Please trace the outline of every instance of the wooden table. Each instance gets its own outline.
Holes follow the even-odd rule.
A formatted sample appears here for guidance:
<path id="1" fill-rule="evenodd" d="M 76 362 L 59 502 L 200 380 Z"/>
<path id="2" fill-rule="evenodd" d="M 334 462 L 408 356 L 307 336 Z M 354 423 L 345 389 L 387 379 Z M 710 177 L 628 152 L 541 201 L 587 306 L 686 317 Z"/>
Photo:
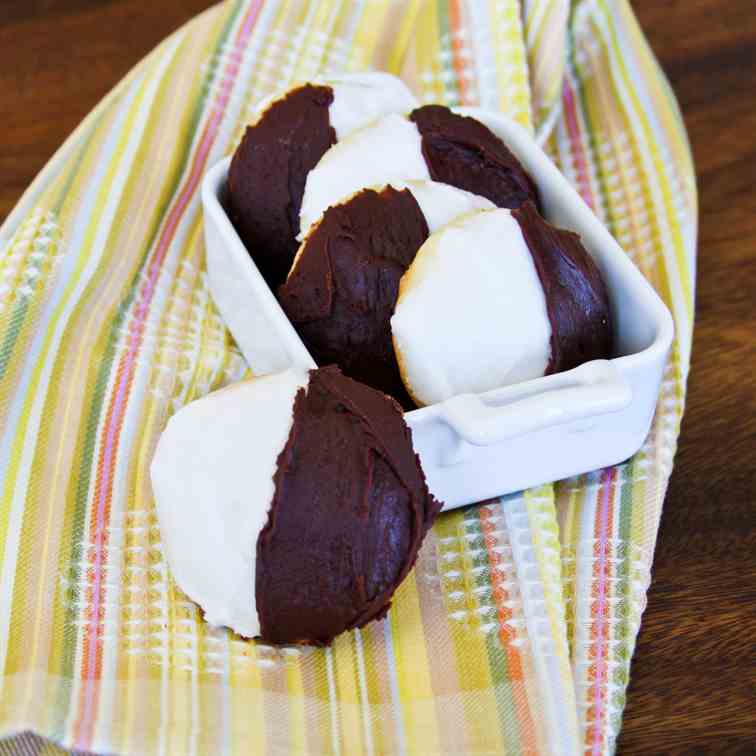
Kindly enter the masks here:
<path id="1" fill-rule="evenodd" d="M 756 15 L 753 0 L 635 0 L 638 16 L 680 99 L 690 132 L 698 170 L 702 214 L 699 259 L 697 323 L 687 412 L 662 523 L 648 605 L 633 667 L 620 754 L 745 752 L 756 747 L 754 713 L 756 626 L 756 275 Z M 212 4 L 203 0 L 0 0 L 0 220 L 6 216 L 23 190 L 70 131 L 128 69 L 180 23 Z"/>

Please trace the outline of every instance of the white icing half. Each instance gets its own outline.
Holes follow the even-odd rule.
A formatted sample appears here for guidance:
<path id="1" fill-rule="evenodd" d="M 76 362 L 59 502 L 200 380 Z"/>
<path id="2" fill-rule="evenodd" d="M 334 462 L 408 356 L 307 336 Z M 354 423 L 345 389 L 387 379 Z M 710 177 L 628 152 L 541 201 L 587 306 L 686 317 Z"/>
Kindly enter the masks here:
<path id="1" fill-rule="evenodd" d="M 300 241 L 304 239 L 310 227 L 328 207 L 343 200 L 362 188 L 389 183 L 395 180 L 430 180 L 430 175 L 421 151 L 421 136 L 415 124 L 404 117 L 396 114 L 390 114 L 353 133 L 330 148 L 307 177 L 300 215 Z"/>
<path id="2" fill-rule="evenodd" d="M 507 208 L 474 213 L 456 221 L 429 237 L 401 281 L 399 298 L 391 324 L 394 343 L 403 378 L 411 394 L 420 405 L 434 404 L 461 393 L 477 393 L 544 375 L 549 360 L 551 329 L 547 313 L 545 296 L 530 253 L 518 223 Z"/>
<path id="3" fill-rule="evenodd" d="M 488 199 L 464 190 L 443 183 L 431 181 L 407 181 L 405 182 L 392 182 L 393 186 L 398 189 L 406 186 L 415 198 L 426 220 L 430 233 L 432 234 L 459 217 L 477 210 L 494 209 L 495 205 Z"/>
<path id="4" fill-rule="evenodd" d="M 390 113 L 406 113 L 417 107 L 418 103 L 408 88 L 399 78 L 384 72 L 369 72 L 330 76 L 323 82 L 333 88 L 334 99 L 329 108 L 329 119 L 339 142 L 353 132 L 368 125 L 372 121 Z"/>
<path id="5" fill-rule="evenodd" d="M 290 91 L 297 87 L 293 87 L 282 92 L 280 91 L 275 92 L 263 98 L 254 105 L 253 112 L 253 117 L 250 123 L 250 126 L 256 124 L 273 104 L 284 97 Z"/>
<path id="6" fill-rule="evenodd" d="M 164 552 L 175 580 L 184 593 L 201 606 L 209 623 L 229 627 L 246 638 L 259 635 L 260 627 L 255 602 L 255 559 L 257 539 L 266 522 L 274 491 L 273 477 L 278 457 L 288 438 L 293 422 L 293 402 L 299 388 L 307 385 L 308 374 L 290 371 L 241 382 L 186 405 L 171 418 L 159 441 L 151 468 L 151 474 Z"/>

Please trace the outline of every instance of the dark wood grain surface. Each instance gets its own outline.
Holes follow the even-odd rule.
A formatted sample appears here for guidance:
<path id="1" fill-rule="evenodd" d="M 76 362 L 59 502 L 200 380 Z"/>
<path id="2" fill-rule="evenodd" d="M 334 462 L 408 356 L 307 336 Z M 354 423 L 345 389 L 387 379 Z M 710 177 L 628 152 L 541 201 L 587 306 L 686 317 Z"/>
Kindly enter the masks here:
<path id="1" fill-rule="evenodd" d="M 634 662 L 619 753 L 625 754 L 720 753 L 756 752 L 756 65 L 756 10 L 753 0 L 637 0 L 632 4 L 678 95 L 690 133 L 698 171 L 701 212 L 696 331 L 688 401 L 679 450 L 662 521 L 651 590 Z M 208 0 L 0 0 L 0 220 L 6 216 L 24 189 L 71 130 L 130 67 L 179 24 L 209 6 Z"/>

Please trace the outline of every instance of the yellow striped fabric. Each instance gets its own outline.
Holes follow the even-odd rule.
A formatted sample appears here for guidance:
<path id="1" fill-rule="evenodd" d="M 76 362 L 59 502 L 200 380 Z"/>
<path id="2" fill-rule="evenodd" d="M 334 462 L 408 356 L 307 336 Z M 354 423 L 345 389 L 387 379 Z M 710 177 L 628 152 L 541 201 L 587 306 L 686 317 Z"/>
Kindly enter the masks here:
<path id="1" fill-rule="evenodd" d="M 625 0 L 323 0 L 230 0 L 206 12 L 160 45 L 105 98 L 53 158 L 0 229 L 0 738 L 1 753 L 44 752 L 40 739 L 15 735 L 29 730 L 68 748 L 124 753 L 610 753 L 619 730 L 630 661 L 643 607 L 657 528 L 682 413 L 692 331 L 697 207 L 692 164 L 678 110 Z M 387 619 L 339 638 L 331 649 L 271 648 L 210 627 L 173 582 L 164 562 L 148 474 L 155 443 L 169 415 L 191 400 L 239 378 L 248 370 L 213 305 L 207 289 L 198 187 L 207 168 L 233 150 L 257 100 L 274 90 L 319 73 L 371 68 L 400 73 L 423 101 L 488 107 L 510 114 L 533 132 L 672 308 L 678 332 L 653 427 L 643 450 L 622 465 L 440 516 Z"/>

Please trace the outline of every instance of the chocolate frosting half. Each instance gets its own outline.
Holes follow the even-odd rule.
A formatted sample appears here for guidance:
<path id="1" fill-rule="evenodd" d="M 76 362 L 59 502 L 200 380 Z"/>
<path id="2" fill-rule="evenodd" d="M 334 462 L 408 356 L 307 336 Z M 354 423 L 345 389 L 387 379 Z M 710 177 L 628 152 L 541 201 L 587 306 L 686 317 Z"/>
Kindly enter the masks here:
<path id="1" fill-rule="evenodd" d="M 487 198 L 499 207 L 513 209 L 529 199 L 539 203 L 536 185 L 517 159 L 504 143 L 483 124 L 473 118 L 455 114 L 449 108 L 439 105 L 427 105 L 413 110 L 409 117 L 416 124 L 422 139 L 422 151 L 432 179 L 449 184 Z"/>
<path id="2" fill-rule="evenodd" d="M 384 394 L 345 377 L 333 366 L 311 371 L 308 388 L 299 390 L 294 403 L 292 431 L 280 455 L 274 479 L 275 489 L 267 523 L 257 540 L 255 596 L 263 640 L 273 643 L 303 643 L 327 646 L 337 634 L 386 615 L 394 591 L 413 566 L 423 539 L 442 505 L 430 494 L 399 405 Z"/>
<path id="3" fill-rule="evenodd" d="M 411 191 L 387 187 L 381 191 L 363 190 L 343 204 L 330 207 L 304 243 L 299 257 L 287 281 L 278 291 L 279 301 L 318 365 L 337 363 L 345 374 L 393 396 L 408 409 L 415 408 L 402 382 L 392 343 L 390 322 L 397 300 L 400 280 L 429 234 L 427 222 Z"/>
<path id="4" fill-rule="evenodd" d="M 270 105 L 258 122 L 248 128 L 231 162 L 228 180 L 228 206 L 229 214 L 243 242 L 269 285 L 274 288 L 285 280 L 297 250 L 296 236 L 299 232 L 299 215 L 307 175 L 331 145 L 336 143 L 336 134 L 329 121 L 329 105 L 334 101 L 331 87 L 305 84 Z"/>
<path id="5" fill-rule="evenodd" d="M 513 216 L 519 224 L 535 265 L 545 296 L 547 311 L 552 331 L 550 343 L 551 355 L 546 374 L 569 370 L 593 359 L 608 359 L 611 355 L 612 335 L 609 297 L 603 280 L 597 266 L 575 232 L 555 228 L 542 218 L 530 201 L 513 211 Z"/>

